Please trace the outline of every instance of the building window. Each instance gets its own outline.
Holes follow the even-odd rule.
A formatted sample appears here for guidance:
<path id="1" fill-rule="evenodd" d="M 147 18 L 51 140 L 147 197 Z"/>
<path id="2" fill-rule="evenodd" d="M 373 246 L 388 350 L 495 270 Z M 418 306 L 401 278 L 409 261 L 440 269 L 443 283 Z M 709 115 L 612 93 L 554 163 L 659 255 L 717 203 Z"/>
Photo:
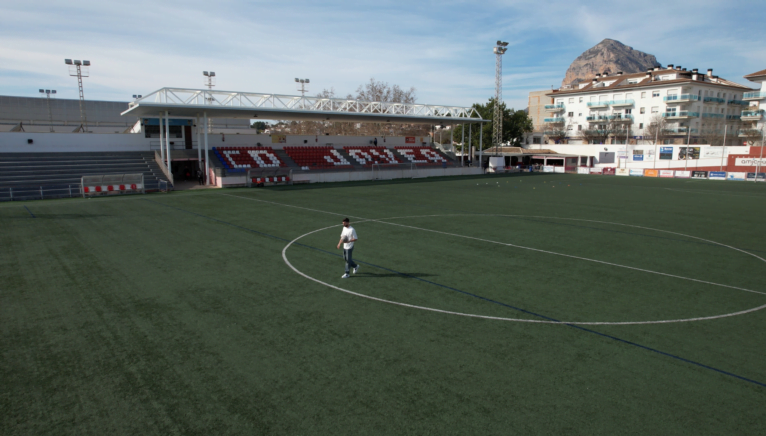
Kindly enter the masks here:
<path id="1" fill-rule="evenodd" d="M 569 103 L 574 103 L 574 98 L 569 98 Z"/>
<path id="2" fill-rule="evenodd" d="M 579 97 L 579 103 L 582 103 L 584 99 L 582 98 L 584 97 Z"/>
<path id="3" fill-rule="evenodd" d="M 640 114 L 645 114 L 645 107 L 641 107 L 640 110 Z"/>
<path id="4" fill-rule="evenodd" d="M 632 109 L 626 109 L 625 112 L 625 114 L 632 114 Z"/>
<path id="5" fill-rule="evenodd" d="M 639 124 L 639 129 L 643 129 L 644 128 L 644 124 L 642 123 Z"/>
<path id="6" fill-rule="evenodd" d="M 568 112 L 568 116 L 571 117 L 573 117 L 573 112 Z"/>
<path id="7" fill-rule="evenodd" d="M 653 91 L 652 93 L 652 97 L 659 97 L 660 95 L 660 91 Z"/>
<path id="8" fill-rule="evenodd" d="M 658 107 L 652 107 L 651 109 L 651 113 L 654 114 L 658 113 L 659 112 Z"/>
<path id="9" fill-rule="evenodd" d="M 582 126 L 580 125 L 578 125 L 578 131 L 581 131 L 582 130 Z"/>
<path id="10" fill-rule="evenodd" d="M 646 98 L 646 92 L 641 92 L 641 96 L 642 100 L 644 98 Z"/>

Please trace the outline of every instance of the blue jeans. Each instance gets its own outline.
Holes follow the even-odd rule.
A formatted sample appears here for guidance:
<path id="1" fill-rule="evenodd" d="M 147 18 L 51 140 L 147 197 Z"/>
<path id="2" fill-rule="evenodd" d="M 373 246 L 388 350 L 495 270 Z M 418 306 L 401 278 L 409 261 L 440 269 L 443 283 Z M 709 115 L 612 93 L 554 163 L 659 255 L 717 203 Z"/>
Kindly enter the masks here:
<path id="1" fill-rule="evenodd" d="M 349 248 L 351 249 L 344 249 L 343 252 L 343 256 L 346 263 L 345 264 L 345 270 L 346 274 L 348 274 L 350 270 L 350 268 L 356 268 L 357 264 L 354 262 L 352 258 L 353 248 Z"/>

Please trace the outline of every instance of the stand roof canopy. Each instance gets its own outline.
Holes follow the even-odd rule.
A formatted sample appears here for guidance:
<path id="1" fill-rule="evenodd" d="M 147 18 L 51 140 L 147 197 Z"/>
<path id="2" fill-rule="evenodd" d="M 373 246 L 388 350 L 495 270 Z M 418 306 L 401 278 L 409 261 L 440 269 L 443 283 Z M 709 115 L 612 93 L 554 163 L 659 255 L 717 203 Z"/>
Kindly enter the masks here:
<path id="1" fill-rule="evenodd" d="M 205 113 L 211 118 L 234 118 L 307 121 L 330 121 L 380 123 L 450 125 L 491 122 L 481 118 L 477 111 L 470 107 L 365 101 L 271 94 L 174 88 L 163 88 L 129 103 L 129 110 L 122 112 L 122 116 L 154 117 L 167 111 L 172 118 L 194 118 Z"/>

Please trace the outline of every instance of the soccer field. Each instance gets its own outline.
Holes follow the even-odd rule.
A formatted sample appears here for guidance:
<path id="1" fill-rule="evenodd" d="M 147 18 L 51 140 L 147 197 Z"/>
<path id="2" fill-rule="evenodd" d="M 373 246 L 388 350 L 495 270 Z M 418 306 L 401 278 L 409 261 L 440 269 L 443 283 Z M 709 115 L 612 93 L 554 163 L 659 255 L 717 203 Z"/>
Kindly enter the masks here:
<path id="1" fill-rule="evenodd" d="M 0 432 L 4 434 L 108 435 L 321 434 L 498 434 L 766 434 L 766 183 L 549 174 L 517 174 L 391 182 L 291 186 L 282 188 L 213 190 L 107 198 L 0 203 L 0 351 Z M 336 250 L 343 218 L 348 216 L 359 237 L 353 254 L 361 270 L 344 280 L 342 250 Z"/>

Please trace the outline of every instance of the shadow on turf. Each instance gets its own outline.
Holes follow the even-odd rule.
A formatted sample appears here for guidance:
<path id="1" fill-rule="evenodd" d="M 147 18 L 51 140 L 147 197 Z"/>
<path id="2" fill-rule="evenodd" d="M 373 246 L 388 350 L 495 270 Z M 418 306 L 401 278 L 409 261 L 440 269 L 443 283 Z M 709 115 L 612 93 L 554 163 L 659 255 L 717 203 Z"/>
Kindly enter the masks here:
<path id="1" fill-rule="evenodd" d="M 354 278 L 389 278 L 393 277 L 406 278 L 415 278 L 432 277 L 437 276 L 433 274 L 415 273 L 365 273 L 363 272 L 356 275 L 351 276 Z"/>

